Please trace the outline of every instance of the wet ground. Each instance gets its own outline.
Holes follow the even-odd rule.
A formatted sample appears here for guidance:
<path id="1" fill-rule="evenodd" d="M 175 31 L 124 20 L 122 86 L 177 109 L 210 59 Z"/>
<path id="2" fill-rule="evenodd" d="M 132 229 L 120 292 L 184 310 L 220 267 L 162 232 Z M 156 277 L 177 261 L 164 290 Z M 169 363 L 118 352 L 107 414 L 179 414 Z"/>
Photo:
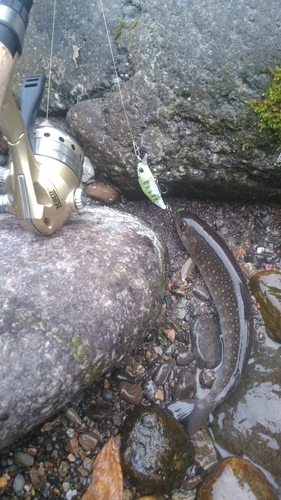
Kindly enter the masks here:
<path id="1" fill-rule="evenodd" d="M 124 200 L 117 207 L 143 218 L 161 235 L 168 247 L 170 259 L 170 269 L 168 286 L 163 303 L 163 310 L 155 329 L 132 356 L 136 363 L 143 366 L 147 373 L 153 374 L 161 362 L 168 359 L 167 343 L 189 348 L 189 320 L 198 310 L 209 318 L 217 315 L 211 299 L 204 300 L 200 294 L 204 293 L 204 282 L 196 270 L 187 280 L 185 289 L 181 285 L 182 281 L 181 270 L 187 255 L 176 233 L 174 222 L 175 215 L 179 210 L 187 208 L 197 214 L 219 232 L 234 253 L 238 261 L 248 276 L 256 270 L 274 267 L 281 268 L 280 250 L 281 208 L 273 205 L 250 205 L 218 202 L 188 201 L 183 199 L 167 198 L 167 210 L 162 210 L 148 201 L 130 202 Z M 118 387 L 120 380 L 120 371 L 125 367 L 120 365 L 111 372 L 106 373 L 102 379 L 90 387 L 74 401 L 70 402 L 62 411 L 47 422 L 14 443 L 0 454 L 0 479 L 4 476 L 7 480 L 7 486 L 0 489 L 0 500 L 24 498 L 25 500 L 46 498 L 55 499 L 65 498 L 69 500 L 81 497 L 91 480 L 91 468 L 89 460 L 95 456 L 110 436 L 122 433 L 122 423 L 132 405 L 122 399 Z M 70 446 L 76 430 L 84 427 L 86 432 L 96 430 L 96 444 L 91 449 L 87 449 L 87 444 L 75 450 Z M 262 344 L 265 339 L 264 326 L 257 308 L 254 304 L 255 332 Z M 15 451 L 28 452 L 34 459 L 31 465 L 15 460 Z M 131 499 L 139 498 L 138 494 L 125 477 L 126 498 Z M 155 403 L 160 404 L 169 398 L 169 388 L 162 388 L 163 394 Z M 21 482 L 22 493 L 17 493 L 14 482 L 18 475 Z M 145 404 L 151 404 L 146 396 L 143 400 Z M 125 363 L 130 363 L 131 357 Z"/>

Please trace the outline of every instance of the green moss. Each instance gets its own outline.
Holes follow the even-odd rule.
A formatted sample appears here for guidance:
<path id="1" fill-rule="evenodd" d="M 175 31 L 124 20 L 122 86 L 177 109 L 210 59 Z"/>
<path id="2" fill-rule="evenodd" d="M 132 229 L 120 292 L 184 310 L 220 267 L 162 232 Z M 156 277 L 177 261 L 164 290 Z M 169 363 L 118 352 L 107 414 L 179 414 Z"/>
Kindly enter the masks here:
<path id="1" fill-rule="evenodd" d="M 85 348 L 81 342 L 80 338 L 74 337 L 71 340 L 70 347 L 70 351 L 75 360 L 80 364 L 81 363 L 82 363 L 85 358 Z"/>
<path id="2" fill-rule="evenodd" d="M 274 70 L 269 67 L 269 71 L 273 79 L 271 85 L 268 87 L 263 95 L 261 100 L 257 100 L 253 99 L 245 102 L 255 111 L 259 118 L 259 124 L 260 130 L 266 129 L 270 129 L 275 135 L 278 141 L 279 147 L 281 147 L 281 68 L 277 67 Z"/>
<path id="3" fill-rule="evenodd" d="M 141 16 L 138 17 L 131 23 L 132 24 L 128 26 L 128 30 L 131 31 L 136 27 L 139 21 Z"/>
<path id="4" fill-rule="evenodd" d="M 137 25 L 141 17 L 142 16 L 138 16 L 130 25 L 127 25 L 123 19 L 119 22 L 118 26 L 114 33 L 114 40 L 116 41 L 120 36 L 123 29 L 124 28 L 128 30 L 128 31 L 132 31 Z"/>
<path id="5" fill-rule="evenodd" d="M 121 34 L 122 30 L 125 26 L 125 22 L 123 18 L 119 23 L 117 28 L 114 33 L 114 40 L 116 41 L 119 37 Z"/>

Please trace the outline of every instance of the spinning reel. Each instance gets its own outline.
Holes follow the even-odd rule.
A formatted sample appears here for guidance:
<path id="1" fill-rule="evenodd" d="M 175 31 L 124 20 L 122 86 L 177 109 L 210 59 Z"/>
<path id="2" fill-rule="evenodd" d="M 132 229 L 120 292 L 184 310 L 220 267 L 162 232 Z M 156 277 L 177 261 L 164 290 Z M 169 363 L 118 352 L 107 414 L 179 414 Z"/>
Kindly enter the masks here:
<path id="1" fill-rule="evenodd" d="M 14 214 L 24 228 L 40 235 L 49 235 L 61 227 L 73 212 L 80 211 L 86 204 L 86 196 L 79 187 L 82 176 L 84 155 L 82 150 L 76 141 L 63 131 L 48 125 L 35 127 L 35 120 L 43 94 L 45 79 L 45 75 L 34 75 L 25 79 L 21 91 L 21 114 L 12 96 L 12 82 L 16 64 L 22 49 L 23 41 L 28 22 L 28 17 L 33 1 L 29 0 L 0 0 L 0 128 L 8 142 L 10 157 L 6 179 L 6 194 L 0 196 L 0 212 L 4 212 Z"/>

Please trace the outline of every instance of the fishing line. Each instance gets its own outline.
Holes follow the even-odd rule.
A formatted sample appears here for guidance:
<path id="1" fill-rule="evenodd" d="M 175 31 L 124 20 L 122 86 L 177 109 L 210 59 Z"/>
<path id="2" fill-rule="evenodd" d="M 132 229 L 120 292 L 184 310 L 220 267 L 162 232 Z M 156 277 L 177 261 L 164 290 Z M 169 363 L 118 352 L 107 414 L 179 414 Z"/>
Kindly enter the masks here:
<path id="1" fill-rule="evenodd" d="M 108 40 L 111 55 L 115 74 L 116 76 L 117 84 L 121 103 L 126 121 L 128 126 L 132 141 L 135 157 L 136 155 L 137 159 L 141 161 L 140 152 L 139 148 L 136 143 L 134 139 L 133 133 L 131 128 L 127 112 L 126 111 L 122 93 L 121 88 L 120 82 L 114 57 L 112 46 L 110 37 L 104 9 L 102 0 L 99 0 L 102 13 L 106 32 Z"/>
<path id="2" fill-rule="evenodd" d="M 47 102 L 46 117 L 46 121 L 48 121 L 49 111 L 50 95 L 51 81 L 51 77 L 53 60 L 53 56 L 54 36 L 55 23 L 56 13 L 56 8 L 57 0 L 54 0 L 53 7 L 53 18 L 52 22 L 51 43 L 50 55 L 49 66 L 48 84 L 47 97 Z"/>
<path id="3" fill-rule="evenodd" d="M 164 210 L 166 207 L 162 199 L 161 193 L 158 187 L 157 182 L 154 177 L 147 163 L 147 156 L 146 152 L 142 160 L 140 154 L 140 150 L 135 141 L 131 126 L 129 120 L 128 115 L 126 111 L 119 78 L 113 52 L 112 45 L 109 32 L 102 0 L 99 0 L 100 6 L 102 12 L 105 28 L 110 50 L 119 93 L 124 115 L 127 123 L 132 142 L 134 153 L 138 160 L 137 169 L 137 173 L 138 181 L 143 192 L 150 200 Z"/>

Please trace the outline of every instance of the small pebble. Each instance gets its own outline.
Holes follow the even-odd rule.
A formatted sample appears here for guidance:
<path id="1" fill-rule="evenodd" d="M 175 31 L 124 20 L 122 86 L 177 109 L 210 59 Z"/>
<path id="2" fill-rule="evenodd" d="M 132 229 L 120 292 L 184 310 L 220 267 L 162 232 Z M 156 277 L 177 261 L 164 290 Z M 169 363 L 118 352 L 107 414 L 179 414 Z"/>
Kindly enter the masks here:
<path id="1" fill-rule="evenodd" d="M 84 432 L 80 434 L 79 433 L 78 440 L 80 445 L 83 449 L 85 451 L 91 451 L 95 449 L 99 441 L 100 436 L 98 434 L 91 431 L 87 431 L 89 432 Z"/>
<path id="2" fill-rule="evenodd" d="M 132 383 L 135 381 L 134 377 L 130 374 L 123 368 L 116 368 L 113 372 L 112 376 L 115 381 L 120 382 L 127 382 Z"/>
<path id="3" fill-rule="evenodd" d="M 29 447 L 27 450 L 27 453 L 32 456 L 36 456 L 37 454 L 37 448 L 33 447 Z"/>
<path id="4" fill-rule="evenodd" d="M 153 352 L 159 356 L 161 356 L 163 353 L 163 348 L 161 346 L 155 345 L 157 346 L 153 346 Z"/>
<path id="5" fill-rule="evenodd" d="M 163 392 L 159 387 L 155 394 L 155 400 L 158 400 L 163 401 L 164 399 L 164 394 Z"/>
<path id="6" fill-rule="evenodd" d="M 79 466 L 76 470 L 77 474 L 81 477 L 87 477 L 89 476 L 89 472 L 81 466 Z"/>
<path id="7" fill-rule="evenodd" d="M 77 412 L 74 408 L 70 407 L 71 408 L 68 408 L 65 414 L 68 419 L 75 424 L 79 426 L 85 427 L 84 426 L 84 424 L 81 419 Z"/>
<path id="8" fill-rule="evenodd" d="M 202 480 L 200 475 L 195 475 L 182 481 L 181 485 L 181 489 L 184 491 L 189 491 L 193 490 L 198 487 Z"/>
<path id="9" fill-rule="evenodd" d="M 78 492 L 77 491 L 76 489 L 72 490 L 69 489 L 66 494 L 65 496 L 66 500 L 72 500 L 72 498 L 76 496 Z"/>
<path id="10" fill-rule="evenodd" d="M 158 389 L 157 385 L 150 379 L 148 379 L 142 384 L 144 394 L 147 399 L 152 402 L 155 402 L 156 398 L 156 394 Z"/>
<path id="11" fill-rule="evenodd" d="M 112 416 L 112 419 L 115 426 L 120 427 L 122 425 L 123 421 L 123 416 L 122 412 L 114 412 Z"/>
<path id="12" fill-rule="evenodd" d="M 125 489 L 123 493 L 123 500 L 133 500 L 134 496 L 132 492 L 130 490 L 126 489 Z"/>
<path id="13" fill-rule="evenodd" d="M 110 389 L 110 387 L 111 385 L 109 380 L 107 379 L 106 379 L 103 381 L 104 389 Z"/>
<path id="14" fill-rule="evenodd" d="M 74 438 L 75 434 L 75 430 L 72 428 L 68 428 L 66 431 L 66 435 L 70 438 Z"/>
<path id="15" fill-rule="evenodd" d="M 157 500 L 156 497 L 152 496 L 142 496 L 142 497 L 138 499 L 140 500 Z"/>
<path id="16" fill-rule="evenodd" d="M 62 485 L 63 492 L 66 493 L 70 488 L 70 483 L 68 482 L 63 482 Z"/>
<path id="17" fill-rule="evenodd" d="M 107 204 L 111 205 L 118 202 L 120 197 L 120 193 L 114 188 L 103 184 L 98 182 L 94 182 L 96 183 L 89 184 L 84 187 L 84 190 L 88 197 L 89 197 Z"/>
<path id="18" fill-rule="evenodd" d="M 30 479 L 32 483 L 33 486 L 37 489 L 38 489 L 41 487 L 43 479 L 44 479 L 45 471 L 46 470 L 42 467 L 37 468 L 39 469 L 33 468 L 31 468 L 29 472 Z"/>
<path id="19" fill-rule="evenodd" d="M 188 312 L 189 305 L 188 300 L 184 297 L 183 297 L 178 301 L 176 310 L 175 311 L 176 317 L 179 319 L 184 319 L 184 318 Z"/>
<path id="20" fill-rule="evenodd" d="M 85 452 L 82 448 L 78 450 L 78 454 L 80 459 L 82 460 L 80 461 L 84 461 L 86 457 L 86 453 Z"/>
<path id="21" fill-rule="evenodd" d="M 176 400 L 187 399 L 191 398 L 194 396 L 195 390 L 195 382 L 194 373 L 190 370 L 187 368 L 182 368 L 179 373 L 178 378 L 178 380 L 175 385 L 172 391 L 172 398 Z"/>
<path id="22" fill-rule="evenodd" d="M 70 453 L 73 454 L 76 452 L 79 445 L 78 440 L 75 438 L 71 438 L 73 439 L 69 440 L 67 446 Z"/>
<path id="23" fill-rule="evenodd" d="M 174 342 L 175 341 L 176 333 L 175 329 L 165 329 L 163 332 L 165 336 L 170 342 Z"/>
<path id="24" fill-rule="evenodd" d="M 122 399 L 129 403 L 134 404 L 140 404 L 142 401 L 144 394 L 142 389 L 140 385 L 136 384 L 132 384 L 127 382 L 121 382 L 119 385 L 119 394 Z"/>
<path id="25" fill-rule="evenodd" d="M 146 350 L 145 355 L 146 360 L 150 360 L 152 358 L 152 354 L 150 350 Z"/>
<path id="26" fill-rule="evenodd" d="M 25 479 L 23 475 L 21 474 L 16 474 L 16 475 L 13 482 L 13 491 L 17 494 L 21 494 L 23 491 L 24 486 L 25 482 Z"/>
<path id="27" fill-rule="evenodd" d="M 214 370 L 210 370 L 204 369 L 200 372 L 199 377 L 199 382 L 202 388 L 208 388 L 208 389 L 212 387 L 216 378 L 215 372 Z"/>
<path id="28" fill-rule="evenodd" d="M 193 361 L 194 357 L 193 352 L 192 354 L 191 350 L 186 347 L 182 346 L 179 346 L 177 350 L 176 361 L 179 366 L 186 366 Z"/>
<path id="29" fill-rule="evenodd" d="M 196 492 L 192 491 L 186 492 L 174 491 L 171 498 L 173 500 L 195 500 L 196 496 Z"/>
<path id="30" fill-rule="evenodd" d="M 83 468 L 89 472 L 91 472 L 93 468 L 93 462 L 91 458 L 87 457 L 83 460 Z"/>
<path id="31" fill-rule="evenodd" d="M 6 486 L 8 482 L 6 476 L 1 476 L 0 479 L 0 488 L 2 488 Z"/>
<path id="32" fill-rule="evenodd" d="M 170 360 L 161 364 L 157 369 L 153 377 L 153 381 L 157 386 L 161 385 L 165 384 L 164 383 L 167 379 L 171 370 L 172 369 L 173 369 L 175 365 L 175 361 L 174 360 Z"/>
<path id="33" fill-rule="evenodd" d="M 167 404 L 171 399 L 171 388 L 170 388 L 168 383 L 165 383 L 163 387 L 163 392 L 164 400 Z"/>
<path id="34" fill-rule="evenodd" d="M 259 254 L 262 254 L 264 252 L 265 248 L 263 247 L 257 247 L 256 251 L 258 255 Z"/>
<path id="35" fill-rule="evenodd" d="M 104 389 L 102 392 L 102 399 L 105 401 L 112 401 L 113 399 L 113 394 L 112 390 L 108 389 Z"/>
<path id="36" fill-rule="evenodd" d="M 16 451 L 13 456 L 13 460 L 16 465 L 26 467 L 31 467 L 34 463 L 34 459 L 30 454 L 21 452 L 20 451 Z"/>
<path id="37" fill-rule="evenodd" d="M 65 462 L 63 460 L 60 464 L 59 469 L 59 474 L 61 477 L 65 477 L 68 473 L 69 469 L 69 465 Z"/>
<path id="38" fill-rule="evenodd" d="M 147 375 L 146 370 L 139 361 L 142 359 L 137 356 L 133 357 L 129 355 L 127 355 L 124 359 L 127 368 L 134 377 L 140 379 L 144 378 Z"/>
<path id="39" fill-rule="evenodd" d="M 111 405 L 109 402 L 103 401 L 101 401 L 96 404 L 91 405 L 87 408 L 86 413 L 89 418 L 94 421 L 101 422 L 105 421 L 105 420 L 110 418 L 112 410 Z"/>
<path id="40" fill-rule="evenodd" d="M 48 482 L 46 482 L 42 487 L 40 491 L 42 497 L 45 498 L 49 499 L 50 498 L 50 494 L 51 484 Z"/>

